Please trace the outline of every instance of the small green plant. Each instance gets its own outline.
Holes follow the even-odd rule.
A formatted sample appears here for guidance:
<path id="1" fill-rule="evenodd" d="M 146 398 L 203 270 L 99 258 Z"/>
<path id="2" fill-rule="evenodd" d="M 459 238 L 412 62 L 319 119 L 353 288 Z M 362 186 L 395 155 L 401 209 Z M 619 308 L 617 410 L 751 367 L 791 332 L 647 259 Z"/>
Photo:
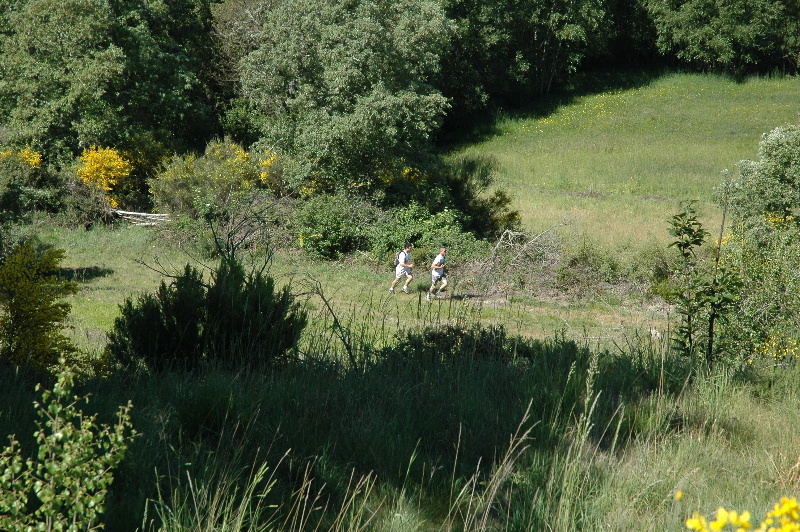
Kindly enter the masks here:
<path id="1" fill-rule="evenodd" d="M 0 265 L 0 307 L 3 311 L 0 321 L 0 358 L 22 367 L 31 367 L 39 371 L 46 371 L 55 364 L 61 356 L 75 353 L 76 349 L 62 331 L 71 308 L 70 304 L 60 299 L 77 291 L 76 283 L 58 278 L 58 267 L 64 254 L 62 250 L 39 245 L 31 238 L 16 245 Z"/>
<path id="2" fill-rule="evenodd" d="M 677 305 L 681 320 L 675 340 L 680 350 L 689 355 L 693 355 L 701 343 L 700 338 L 705 338 L 705 361 L 710 364 L 714 361 L 714 331 L 716 319 L 725 318 L 725 313 L 736 300 L 741 283 L 735 272 L 719 265 L 721 243 L 718 243 L 715 260 L 711 271 L 701 268 L 697 261 L 696 250 L 704 244 L 709 233 L 697 219 L 697 215 L 692 202 L 684 202 L 682 212 L 672 216 L 670 233 L 675 239 L 669 246 L 677 248 L 681 257 L 680 268 L 677 274 L 677 283 L 671 295 Z"/>
<path id="3" fill-rule="evenodd" d="M 10 532 L 50 531 L 69 532 L 100 530 L 103 526 L 99 519 L 104 510 L 104 499 L 114 478 L 113 471 L 123 459 L 129 444 L 135 436 L 130 419 L 131 402 L 119 409 L 114 427 L 98 423 L 95 416 L 86 417 L 77 405 L 82 401 L 88 402 L 88 398 L 73 396 L 74 377 L 71 371 L 65 370 L 59 373 L 57 381 L 52 390 L 43 390 L 41 402 L 34 403 L 39 419 L 34 435 L 38 444 L 38 452 L 34 458 L 23 458 L 19 442 L 11 435 L 10 442 L 0 453 L 0 529 Z"/>

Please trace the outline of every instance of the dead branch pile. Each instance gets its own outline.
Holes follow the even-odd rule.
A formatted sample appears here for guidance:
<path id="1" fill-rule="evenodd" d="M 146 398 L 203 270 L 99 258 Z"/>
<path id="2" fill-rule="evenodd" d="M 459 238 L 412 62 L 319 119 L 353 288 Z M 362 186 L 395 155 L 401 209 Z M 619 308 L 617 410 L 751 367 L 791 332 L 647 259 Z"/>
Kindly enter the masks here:
<path id="1" fill-rule="evenodd" d="M 130 222 L 134 225 L 147 226 L 154 226 L 170 221 L 168 214 L 158 214 L 134 212 L 112 209 L 111 213 L 114 218 L 120 218 Z"/>

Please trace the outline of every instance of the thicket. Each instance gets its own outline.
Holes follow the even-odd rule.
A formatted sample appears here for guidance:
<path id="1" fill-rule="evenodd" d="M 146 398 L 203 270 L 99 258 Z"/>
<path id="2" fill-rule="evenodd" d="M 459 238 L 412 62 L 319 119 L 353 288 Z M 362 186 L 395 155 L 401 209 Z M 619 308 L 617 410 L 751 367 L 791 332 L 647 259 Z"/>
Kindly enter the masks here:
<path id="1" fill-rule="evenodd" d="M 730 230 L 723 235 L 722 258 L 727 267 L 735 270 L 742 280 L 741 292 L 723 336 L 731 361 L 746 366 L 762 359 L 780 365 L 794 364 L 798 354 L 797 334 L 800 330 L 797 273 L 800 267 L 798 224 L 797 212 L 800 207 L 800 126 L 792 125 L 776 128 L 762 137 L 757 160 L 739 162 L 740 173 L 720 187 L 730 191 L 727 195 L 721 194 L 720 199 L 727 202 L 732 218 Z"/>
<path id="2" fill-rule="evenodd" d="M 601 60 L 605 68 L 649 64 L 659 52 L 665 61 L 695 69 L 741 73 L 797 70 L 797 6 L 784 0 L 737 0 L 733 2 L 663 2 L 656 0 L 593 0 L 540 4 L 490 0 L 404 3 L 391 0 L 292 0 L 287 2 L 190 0 L 178 2 L 145 2 L 138 0 L 28 0 L 3 3 L 0 17 L 0 143 L 5 149 L 32 149 L 42 157 L 38 178 L 10 179 L 14 171 L 3 169 L 2 195 L 22 212 L 29 206 L 53 210 L 91 202 L 63 199 L 69 195 L 85 196 L 85 190 L 75 186 L 76 160 L 88 146 L 114 150 L 131 165 L 129 177 L 115 187 L 114 198 L 123 208 L 151 208 L 150 185 L 172 156 L 188 159 L 214 143 L 212 139 L 230 136 L 250 152 L 280 158 L 280 172 L 271 172 L 268 187 L 278 194 L 348 194 L 361 196 L 378 205 L 401 201 L 408 191 L 418 191 L 415 199 L 435 212 L 443 203 L 427 204 L 423 196 L 443 194 L 460 168 L 442 169 L 435 141 L 461 127 L 470 130 L 493 110 L 532 105 L 545 93 L 567 90 L 593 76 L 587 65 Z M 509 227 L 507 198 L 495 195 L 468 207 L 456 191 L 445 203 L 463 212 L 468 226 L 482 236 Z M 489 227 L 475 227 L 489 209 Z"/>
<path id="3" fill-rule="evenodd" d="M 274 279 L 259 269 L 246 273 L 241 263 L 233 257 L 223 257 L 211 274 L 211 282 L 207 283 L 198 271 L 189 265 L 168 284 L 163 280 L 155 293 L 126 299 L 109 335 L 107 350 L 113 360 L 129 371 L 142 366 L 149 370 L 193 370 L 203 366 L 218 366 L 226 368 L 259 368 L 284 365 L 291 350 L 295 348 L 307 321 L 306 314 L 295 301 L 289 286 L 276 290 Z"/>
<path id="4" fill-rule="evenodd" d="M 77 292 L 77 284 L 59 277 L 59 265 L 65 251 L 45 246 L 30 238 L 15 245 L 0 261 L 0 359 L 22 368 L 30 368 L 43 373 L 56 367 L 59 359 L 73 355 L 77 350 L 64 332 L 71 305 L 62 298 Z"/>

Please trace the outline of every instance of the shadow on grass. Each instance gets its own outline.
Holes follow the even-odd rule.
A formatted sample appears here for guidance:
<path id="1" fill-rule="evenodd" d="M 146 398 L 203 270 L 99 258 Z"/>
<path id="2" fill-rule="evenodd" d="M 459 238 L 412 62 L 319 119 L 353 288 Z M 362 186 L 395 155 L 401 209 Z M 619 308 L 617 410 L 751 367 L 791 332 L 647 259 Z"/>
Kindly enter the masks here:
<path id="1" fill-rule="evenodd" d="M 648 85 L 668 73 L 663 68 L 622 70 L 616 69 L 597 68 L 583 71 L 575 76 L 570 85 L 548 94 L 530 96 L 512 101 L 499 102 L 494 108 L 470 117 L 469 121 L 454 127 L 440 136 L 439 147 L 444 152 L 456 150 L 463 146 L 481 142 L 497 134 L 497 123 L 505 119 L 525 119 L 544 118 L 552 114 L 562 107 L 573 103 L 581 97 L 612 91 L 630 90 Z"/>
<path id="2" fill-rule="evenodd" d="M 68 281 L 81 282 L 88 282 L 98 278 L 105 277 L 113 274 L 114 270 L 110 268 L 102 268 L 94 266 L 89 267 L 69 268 L 60 268 L 59 273 L 59 277 Z"/>
<path id="3" fill-rule="evenodd" d="M 604 430 L 614 421 L 619 403 L 634 404 L 660 387 L 667 392 L 681 387 L 686 370 L 673 362 L 665 373 L 660 355 L 633 357 L 595 352 L 563 337 L 544 341 L 508 336 L 502 328 L 474 326 L 434 326 L 401 334 L 396 345 L 366 354 L 364 366 L 353 369 L 327 359 L 308 357 L 279 371 L 240 373 L 206 370 L 194 374 L 164 373 L 138 377 L 124 376 L 92 384 L 94 401 L 111 407 L 133 398 L 135 426 L 141 433 L 120 469 L 108 515 L 109 530 L 129 530 L 123 525 L 144 511 L 144 500 L 157 496 L 156 470 L 164 493 L 181 477 L 199 479 L 207 472 L 209 460 L 230 462 L 245 468 L 259 461 L 277 465 L 289 449 L 289 457 L 276 469 L 275 504 L 296 490 L 311 466 L 315 481 L 325 486 L 325 505 L 334 507 L 345 498 L 352 475 L 375 474 L 383 486 L 399 491 L 417 485 L 435 512 L 443 510 L 454 481 L 460 485 L 474 474 L 489 475 L 529 408 L 530 448 L 539 457 L 556 456 L 586 406 L 587 382 L 593 372 L 596 391 L 603 390 L 592 414 L 597 431 L 593 438 L 603 446 Z M 624 427 L 620 439 L 635 437 L 636 426 Z M 663 383 L 663 374 L 675 377 Z"/>

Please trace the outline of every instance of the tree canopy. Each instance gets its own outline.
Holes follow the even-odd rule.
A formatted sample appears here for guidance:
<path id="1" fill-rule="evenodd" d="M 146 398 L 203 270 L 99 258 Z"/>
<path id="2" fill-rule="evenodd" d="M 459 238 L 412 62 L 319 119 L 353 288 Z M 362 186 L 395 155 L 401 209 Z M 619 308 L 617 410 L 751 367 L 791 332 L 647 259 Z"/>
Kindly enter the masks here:
<path id="1" fill-rule="evenodd" d="M 338 186 L 372 189 L 385 173 L 410 165 L 429 152 L 428 146 L 445 113 L 447 101 L 430 83 L 430 76 L 438 70 L 442 51 L 450 36 L 450 25 L 436 1 L 357 0 L 286 0 L 275 7 L 265 21 L 258 38 L 258 47 L 243 58 L 241 65 L 241 82 L 245 98 L 258 115 L 262 147 L 277 149 L 295 158 L 295 177 L 313 187 L 327 189 Z"/>

